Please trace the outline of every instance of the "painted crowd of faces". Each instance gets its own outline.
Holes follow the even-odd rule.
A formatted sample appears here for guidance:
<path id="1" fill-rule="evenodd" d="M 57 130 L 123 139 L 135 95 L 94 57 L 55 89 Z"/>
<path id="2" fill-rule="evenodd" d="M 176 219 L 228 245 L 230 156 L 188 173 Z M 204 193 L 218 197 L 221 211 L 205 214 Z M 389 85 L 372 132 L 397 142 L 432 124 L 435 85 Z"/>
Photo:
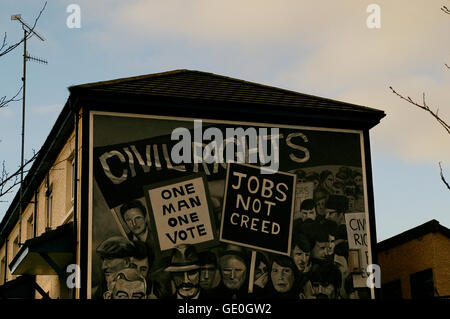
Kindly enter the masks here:
<path id="1" fill-rule="evenodd" d="M 293 242 L 290 257 L 258 251 L 257 255 L 252 283 L 250 283 L 250 262 L 251 250 L 238 247 L 243 252 L 238 255 L 221 255 L 226 249 L 225 245 L 201 252 L 197 252 L 199 257 L 198 268 L 177 272 L 168 272 L 164 269 L 170 262 L 170 257 L 157 259 L 152 253 L 145 258 L 133 256 L 102 256 L 103 288 L 97 298 L 126 299 L 200 298 L 220 299 L 224 290 L 241 291 L 241 298 L 257 299 L 274 298 L 306 299 L 313 298 L 357 298 L 361 290 L 353 289 L 351 278 L 348 268 L 348 245 L 344 237 L 337 238 L 330 233 L 327 241 L 310 240 L 306 234 L 301 234 L 301 228 L 294 228 L 293 237 L 301 237 L 310 243 L 300 247 Z M 312 182 L 314 186 L 313 198 L 314 208 L 302 211 L 298 210 L 294 212 L 294 218 L 303 223 L 310 223 L 320 227 L 324 224 L 333 222 L 337 225 L 342 224 L 342 216 L 336 216 L 326 208 L 327 199 L 331 195 L 345 196 L 348 200 L 347 212 L 364 211 L 364 195 L 361 171 L 354 167 L 325 167 L 296 170 L 298 184 Z M 130 238 L 122 238 L 133 245 L 137 242 L 147 243 L 150 239 L 148 218 L 138 209 L 130 209 L 123 215 L 123 219 L 130 231 Z M 211 193 L 216 212 L 220 214 L 221 198 Z M 337 245 L 346 247 L 343 254 L 334 251 Z"/>

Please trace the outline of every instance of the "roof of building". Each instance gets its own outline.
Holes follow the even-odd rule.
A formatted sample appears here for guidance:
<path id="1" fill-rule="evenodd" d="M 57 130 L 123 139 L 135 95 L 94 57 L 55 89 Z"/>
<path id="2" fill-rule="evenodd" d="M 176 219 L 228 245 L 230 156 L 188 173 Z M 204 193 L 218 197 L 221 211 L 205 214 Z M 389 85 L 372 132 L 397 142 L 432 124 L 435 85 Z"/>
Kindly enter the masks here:
<path id="1" fill-rule="evenodd" d="M 440 233 L 450 239 L 450 229 L 442 225 L 436 220 L 433 220 L 394 236 L 378 243 L 377 246 L 377 252 L 385 251 L 392 248 L 403 244 L 419 238 L 431 233 Z"/>
<path id="2" fill-rule="evenodd" d="M 332 110 L 342 110 L 373 113 L 381 118 L 385 115 L 383 111 L 367 107 L 329 99 L 269 86 L 206 72 L 182 69 L 166 72 L 118 79 L 107 81 L 84 84 L 70 87 L 71 92 L 89 91 L 94 92 L 131 94 L 138 95 L 192 99 L 200 100 L 243 103 L 306 108 L 320 108 Z"/>

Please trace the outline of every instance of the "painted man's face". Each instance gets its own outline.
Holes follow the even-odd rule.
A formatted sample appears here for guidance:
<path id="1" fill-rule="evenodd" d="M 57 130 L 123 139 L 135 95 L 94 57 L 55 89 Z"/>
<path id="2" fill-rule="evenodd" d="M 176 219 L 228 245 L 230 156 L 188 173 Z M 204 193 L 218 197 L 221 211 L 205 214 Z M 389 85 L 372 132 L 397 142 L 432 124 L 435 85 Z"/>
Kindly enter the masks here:
<path id="1" fill-rule="evenodd" d="M 304 272 L 309 262 L 310 257 L 310 253 L 302 251 L 298 246 L 295 246 L 292 251 L 291 257 L 292 257 L 297 267 L 300 272 Z"/>
<path id="2" fill-rule="evenodd" d="M 213 288 L 214 281 L 216 276 L 216 272 L 217 270 L 215 266 L 213 265 L 207 265 L 202 267 L 200 271 L 200 285 L 203 289 L 208 290 L 212 288 Z"/>
<path id="3" fill-rule="evenodd" d="M 113 290 L 112 299 L 145 299 L 146 296 L 145 285 L 143 281 L 129 281 L 123 278 L 117 279 Z"/>
<path id="4" fill-rule="evenodd" d="M 173 281 L 174 281 L 177 293 L 181 297 L 187 299 L 192 298 L 196 296 L 199 290 L 200 286 L 200 273 L 199 269 L 196 269 L 188 271 L 174 272 L 172 274 Z"/>
<path id="5" fill-rule="evenodd" d="M 336 297 L 336 294 L 334 285 L 330 283 L 321 282 L 314 282 L 308 281 L 304 287 L 304 292 L 305 298 L 310 299 L 332 299 Z"/>
<path id="6" fill-rule="evenodd" d="M 316 218 L 316 212 L 315 208 L 311 208 L 313 209 L 302 209 L 300 212 L 300 217 L 302 220 L 303 221 L 308 220 L 306 219 L 315 220 Z"/>
<path id="7" fill-rule="evenodd" d="M 325 260 L 327 258 L 329 250 L 329 242 L 316 242 L 312 250 L 311 251 L 311 257 L 317 259 L 321 260 Z"/>
<path id="8" fill-rule="evenodd" d="M 221 261 L 221 265 L 222 279 L 225 286 L 229 289 L 236 290 L 242 287 L 244 283 L 246 277 L 247 269 L 246 265 L 239 259 L 233 256 L 225 256 Z"/>
<path id="9" fill-rule="evenodd" d="M 111 290 L 112 288 L 113 275 L 118 271 L 126 268 L 130 265 L 129 264 L 128 260 L 125 258 L 105 258 L 102 263 L 102 270 L 104 274 L 107 285 L 108 290 Z"/>
<path id="10" fill-rule="evenodd" d="M 131 268 L 135 268 L 144 278 L 147 278 L 148 273 L 150 268 L 148 258 L 139 259 L 131 257 Z"/>
<path id="11" fill-rule="evenodd" d="M 124 219 L 126 223 L 129 228 L 136 236 L 140 235 L 144 233 L 146 229 L 146 225 L 145 218 L 142 211 L 138 208 L 131 208 L 124 213 Z"/>

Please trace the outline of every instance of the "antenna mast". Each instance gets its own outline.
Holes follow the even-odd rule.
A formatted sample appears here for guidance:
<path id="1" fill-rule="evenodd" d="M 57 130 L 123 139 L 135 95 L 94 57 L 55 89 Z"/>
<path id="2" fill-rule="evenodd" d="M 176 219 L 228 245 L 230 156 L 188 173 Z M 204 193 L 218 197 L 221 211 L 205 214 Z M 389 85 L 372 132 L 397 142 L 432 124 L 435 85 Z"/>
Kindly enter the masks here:
<path id="1" fill-rule="evenodd" d="M 22 79 L 23 83 L 23 87 L 22 94 L 23 92 L 22 105 L 22 130 L 21 153 L 20 180 L 20 190 L 19 213 L 19 228 L 18 243 L 20 247 L 22 244 L 21 232 L 22 224 L 23 194 L 23 185 L 24 155 L 25 121 L 25 111 L 26 81 L 26 64 L 27 60 L 29 60 L 43 64 L 47 64 L 46 60 L 30 56 L 27 51 L 26 47 L 27 37 L 31 37 L 34 35 L 42 41 L 46 40 L 40 35 L 31 27 L 23 21 L 20 14 L 16 14 L 11 16 L 11 20 L 17 20 L 21 23 L 24 34 L 24 38 L 23 69 L 23 75 Z"/>

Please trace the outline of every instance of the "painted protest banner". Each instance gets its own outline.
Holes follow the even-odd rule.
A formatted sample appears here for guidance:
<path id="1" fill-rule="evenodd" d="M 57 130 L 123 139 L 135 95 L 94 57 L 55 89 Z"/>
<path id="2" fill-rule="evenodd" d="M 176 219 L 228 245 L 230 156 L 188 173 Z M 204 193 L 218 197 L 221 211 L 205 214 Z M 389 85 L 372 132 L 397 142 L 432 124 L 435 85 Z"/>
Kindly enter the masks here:
<path id="1" fill-rule="evenodd" d="M 367 226 L 366 222 L 365 213 L 346 213 L 345 216 L 349 249 L 352 250 L 359 250 L 359 263 L 361 267 L 362 271 L 360 274 L 353 274 L 353 283 L 354 287 L 366 287 L 367 273 L 366 274 L 367 265 L 369 264 L 368 247 L 368 241 Z"/>
<path id="2" fill-rule="evenodd" d="M 296 175 L 288 173 L 280 172 L 262 175 L 259 167 L 245 164 L 230 163 L 228 167 L 221 225 L 220 241 L 281 254 L 289 255 L 291 247 L 295 183 Z"/>
<path id="3" fill-rule="evenodd" d="M 195 162 L 193 149 L 190 153 L 191 162 L 176 164 L 171 157 L 173 150 L 179 142 L 172 139 L 170 133 L 180 125 L 189 127 L 189 123 L 173 121 L 162 126 L 168 125 L 167 129 L 155 130 L 158 125 L 158 120 L 150 120 L 149 125 L 133 124 L 130 118 L 121 120 L 131 124 L 125 125 L 120 122 L 120 127 L 135 127 L 133 138 L 128 141 L 120 143 L 101 145 L 94 147 L 92 160 L 94 177 L 109 207 L 114 208 L 133 198 L 140 198 L 144 196 L 142 186 L 154 182 L 181 177 L 190 174 L 205 173 L 208 180 L 224 179 L 226 175 L 227 163 L 223 162 L 208 163 L 204 160 L 200 163 Z M 286 172 L 292 170 L 306 167 L 328 165 L 344 165 L 361 167 L 360 144 L 360 135 L 343 132 L 327 132 L 304 129 L 286 128 L 279 128 L 277 148 L 279 156 L 279 170 Z M 217 141 L 205 141 L 198 143 L 202 149 L 201 153 L 208 153 L 210 143 L 217 146 L 223 159 L 227 153 L 237 154 L 235 161 L 245 160 L 262 151 L 259 142 L 269 140 L 269 133 L 258 133 L 257 137 L 258 143 L 254 149 L 250 147 L 250 140 L 242 144 L 235 136 L 231 138 L 226 136 L 244 129 L 249 132 L 254 128 L 247 125 L 232 126 L 231 134 L 227 134 L 230 125 L 216 124 L 214 126 L 221 132 L 224 138 L 223 142 Z M 112 136 L 119 135 L 121 141 L 128 132 L 123 130 L 109 131 L 112 120 L 108 117 L 101 129 L 97 126 L 96 132 L 100 132 L 106 139 L 110 140 Z M 142 132 L 141 139 L 136 138 L 137 132 Z M 154 131 L 167 133 L 154 136 Z M 192 138 L 195 134 L 192 130 L 188 130 Z M 246 162 L 257 166 L 261 163 Z M 205 130 L 212 125 L 205 124 Z M 147 132 L 149 137 L 143 138 Z M 242 153 L 238 151 L 242 145 Z M 264 128 L 258 128 L 258 132 Z"/>
<path id="4" fill-rule="evenodd" d="M 147 186 L 144 187 L 147 204 L 151 211 L 150 218 L 154 230 L 155 242 L 157 242 L 161 251 L 165 251 L 182 244 L 190 244 L 194 245 L 214 241 L 213 218 L 208 200 L 209 196 L 207 190 L 205 177 L 202 175 L 198 176 L 190 176 Z"/>

